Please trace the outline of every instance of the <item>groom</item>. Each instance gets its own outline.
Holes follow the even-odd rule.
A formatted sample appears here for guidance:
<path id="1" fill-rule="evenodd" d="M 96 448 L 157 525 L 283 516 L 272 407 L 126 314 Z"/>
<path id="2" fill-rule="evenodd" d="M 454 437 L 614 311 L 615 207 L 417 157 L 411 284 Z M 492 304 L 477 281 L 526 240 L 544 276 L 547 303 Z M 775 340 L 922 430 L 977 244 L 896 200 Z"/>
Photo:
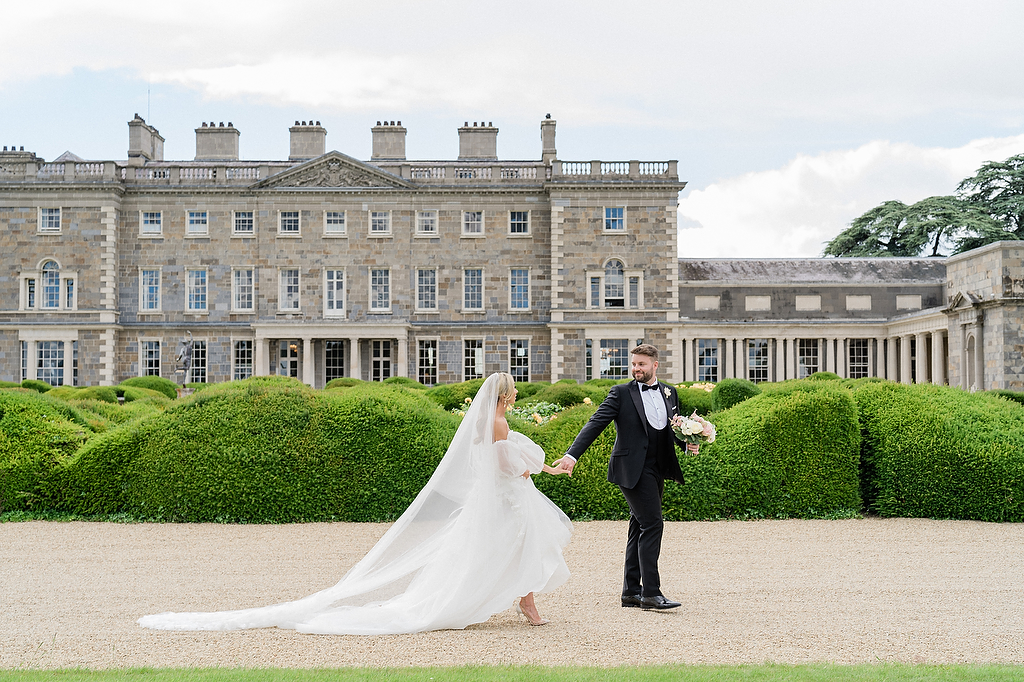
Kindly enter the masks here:
<path id="1" fill-rule="evenodd" d="M 605 400 L 581 431 L 563 457 L 553 464 L 570 475 L 576 462 L 610 422 L 615 421 L 617 434 L 609 462 L 608 481 L 619 486 L 630 509 L 621 606 L 647 609 L 669 609 L 679 607 L 680 603 L 668 599 L 661 593 L 658 566 L 663 531 L 662 502 L 665 477 L 683 483 L 683 478 L 674 447 L 676 440 L 669 422 L 678 412 L 678 397 L 674 387 L 657 381 L 658 351 L 652 344 L 640 344 L 630 352 L 631 373 L 635 381 L 613 386 Z"/>

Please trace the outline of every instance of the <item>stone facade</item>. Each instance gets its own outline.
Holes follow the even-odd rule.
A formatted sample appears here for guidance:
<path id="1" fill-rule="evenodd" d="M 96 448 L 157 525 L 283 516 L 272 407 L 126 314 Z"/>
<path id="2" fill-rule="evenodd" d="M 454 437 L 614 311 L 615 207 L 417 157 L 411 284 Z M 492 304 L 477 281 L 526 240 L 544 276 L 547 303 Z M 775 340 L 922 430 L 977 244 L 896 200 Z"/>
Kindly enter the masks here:
<path id="1" fill-rule="evenodd" d="M 673 381 L 743 377 L 777 381 L 825 369 L 847 376 L 884 376 L 906 382 L 930 381 L 974 388 L 1021 387 L 1024 271 L 1020 247 L 1006 242 L 949 259 L 694 259 L 677 257 L 677 196 L 682 187 L 674 161 L 559 161 L 553 119 L 541 122 L 541 161 L 499 161 L 496 126 L 468 121 L 458 129 L 459 157 L 452 161 L 410 161 L 405 158 L 406 127 L 386 120 L 371 128 L 374 155 L 368 163 L 326 148 L 327 131 L 316 121 L 297 121 L 290 128 L 290 158 L 280 161 L 239 161 L 240 131 L 230 124 L 202 123 L 196 130 L 196 159 L 165 162 L 160 133 L 138 117 L 129 122 L 129 151 L 125 161 L 85 161 L 68 153 L 50 163 L 19 149 L 0 153 L 0 379 L 42 378 L 53 383 L 108 384 L 154 372 L 176 381 L 223 381 L 255 374 L 289 374 L 317 387 L 340 375 L 374 380 L 405 375 L 430 383 L 453 382 L 501 370 L 534 381 L 625 376 L 629 348 L 641 340 L 660 346 L 662 378 Z M 187 335 L 195 342 L 191 376 L 178 372 L 176 357 Z"/>

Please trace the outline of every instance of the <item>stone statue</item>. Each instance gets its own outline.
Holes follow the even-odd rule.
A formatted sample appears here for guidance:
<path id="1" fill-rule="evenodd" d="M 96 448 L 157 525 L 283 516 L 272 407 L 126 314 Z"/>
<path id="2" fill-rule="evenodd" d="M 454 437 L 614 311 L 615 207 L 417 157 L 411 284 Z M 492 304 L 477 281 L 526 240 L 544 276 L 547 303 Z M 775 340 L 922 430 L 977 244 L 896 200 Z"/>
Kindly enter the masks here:
<path id="1" fill-rule="evenodd" d="M 188 337 L 187 341 L 183 339 L 176 359 L 179 364 L 179 369 L 184 372 L 182 386 L 188 383 L 189 373 L 191 368 L 193 355 L 194 343 L 191 332 L 186 330 Z"/>

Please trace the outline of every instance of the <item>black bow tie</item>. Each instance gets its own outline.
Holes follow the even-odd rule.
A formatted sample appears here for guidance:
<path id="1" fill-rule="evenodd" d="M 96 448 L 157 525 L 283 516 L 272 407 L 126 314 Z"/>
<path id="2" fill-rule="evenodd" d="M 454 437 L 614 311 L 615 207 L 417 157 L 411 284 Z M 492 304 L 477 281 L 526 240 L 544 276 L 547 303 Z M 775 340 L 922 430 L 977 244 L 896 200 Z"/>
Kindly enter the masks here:
<path id="1" fill-rule="evenodd" d="M 651 390 L 657 390 L 658 386 L 657 382 L 656 384 L 651 385 L 643 384 L 640 385 L 642 391 Z"/>

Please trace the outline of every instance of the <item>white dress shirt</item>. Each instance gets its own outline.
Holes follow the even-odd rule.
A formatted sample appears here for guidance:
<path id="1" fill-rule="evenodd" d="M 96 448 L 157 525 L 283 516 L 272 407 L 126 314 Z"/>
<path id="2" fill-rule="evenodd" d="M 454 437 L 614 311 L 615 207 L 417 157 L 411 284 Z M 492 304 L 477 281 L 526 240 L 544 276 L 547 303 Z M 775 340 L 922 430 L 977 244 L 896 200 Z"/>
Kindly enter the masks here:
<path id="1" fill-rule="evenodd" d="M 658 384 L 655 377 L 650 385 L 656 387 L 652 390 L 644 390 L 640 384 L 640 391 L 646 417 L 650 426 L 656 430 L 664 429 L 667 424 L 668 417 L 665 400 L 661 393 L 661 388 Z"/>

